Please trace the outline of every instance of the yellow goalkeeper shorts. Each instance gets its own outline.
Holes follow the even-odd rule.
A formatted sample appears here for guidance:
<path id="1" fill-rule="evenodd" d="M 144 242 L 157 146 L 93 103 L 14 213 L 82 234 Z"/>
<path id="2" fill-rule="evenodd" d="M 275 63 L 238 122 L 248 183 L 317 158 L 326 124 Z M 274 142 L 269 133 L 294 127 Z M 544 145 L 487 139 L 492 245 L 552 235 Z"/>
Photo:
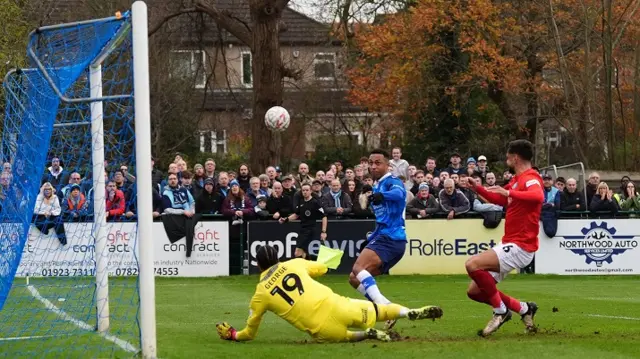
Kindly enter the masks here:
<path id="1" fill-rule="evenodd" d="M 374 327 L 376 320 L 376 312 L 373 303 L 368 301 L 353 299 L 335 295 L 333 302 L 333 307 L 326 321 L 318 332 L 314 335 L 314 339 L 320 342 L 340 342 L 349 340 L 347 333 L 349 328 L 356 328 L 365 329 Z"/>

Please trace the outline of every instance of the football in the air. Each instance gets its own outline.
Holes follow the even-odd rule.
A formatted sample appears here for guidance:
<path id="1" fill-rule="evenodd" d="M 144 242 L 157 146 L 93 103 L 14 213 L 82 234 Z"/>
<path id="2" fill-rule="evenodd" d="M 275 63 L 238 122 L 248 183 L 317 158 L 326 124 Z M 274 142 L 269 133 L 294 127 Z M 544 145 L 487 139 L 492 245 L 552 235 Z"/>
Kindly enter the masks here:
<path id="1" fill-rule="evenodd" d="M 283 131 L 287 129 L 290 123 L 290 116 L 288 112 L 285 108 L 278 106 L 274 106 L 267 111 L 265 115 L 265 124 L 270 130 L 274 131 L 279 132 Z"/>

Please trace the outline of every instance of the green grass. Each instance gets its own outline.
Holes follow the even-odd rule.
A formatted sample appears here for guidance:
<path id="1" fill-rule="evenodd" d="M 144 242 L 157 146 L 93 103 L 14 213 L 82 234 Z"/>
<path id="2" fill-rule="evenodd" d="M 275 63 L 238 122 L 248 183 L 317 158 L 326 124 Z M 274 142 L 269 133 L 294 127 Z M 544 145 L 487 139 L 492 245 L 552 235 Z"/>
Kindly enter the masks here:
<path id="1" fill-rule="evenodd" d="M 395 326 L 405 339 L 399 342 L 383 343 L 369 341 L 352 344 L 314 344 L 305 333 L 298 331 L 273 314 L 266 314 L 255 342 L 236 343 L 219 340 L 214 323 L 225 320 L 241 330 L 248 314 L 248 304 L 256 284 L 257 276 L 207 279 L 157 279 L 157 332 L 160 358 L 298 358 L 309 356 L 316 358 L 418 358 L 433 357 L 456 358 L 488 358 L 640 358 L 640 294 L 638 277 L 580 277 L 512 276 L 499 286 L 504 291 L 518 298 L 537 301 L 540 309 L 536 317 L 540 330 L 536 335 L 526 335 L 517 315 L 490 338 L 479 338 L 476 333 L 490 319 L 491 311 L 487 306 L 472 302 L 466 298 L 465 292 L 468 281 L 464 276 L 405 276 L 383 277 L 377 281 L 382 291 L 392 301 L 412 307 L 436 303 L 444 309 L 445 316 L 439 321 L 400 322 Z M 63 338 L 25 340 L 0 343 L 0 357 L 62 357 L 66 358 L 105 357 L 132 357 L 96 335 L 63 324 L 56 315 L 44 309 L 39 301 L 26 302 L 25 288 L 14 288 L 24 301 L 17 307 L 8 307 L 0 313 L 0 338 L 20 332 L 26 335 L 56 332 L 54 328 L 73 333 Z M 118 336 L 139 346 L 135 321 L 135 302 L 111 309 L 117 317 L 111 322 Z M 90 323 L 93 312 L 72 307 L 74 301 L 54 302 L 63 287 L 36 283 L 42 295 L 73 315 Z M 320 279 L 338 293 L 359 299 L 359 294 L 348 285 L 346 276 L 332 275 Z M 112 284 L 111 292 L 128 300 L 135 296 L 133 280 L 122 280 Z M 18 329 L 7 330 L 9 322 L 18 320 L 17 312 L 38 319 L 18 322 Z M 87 295 L 88 288 L 65 294 L 80 298 Z"/>

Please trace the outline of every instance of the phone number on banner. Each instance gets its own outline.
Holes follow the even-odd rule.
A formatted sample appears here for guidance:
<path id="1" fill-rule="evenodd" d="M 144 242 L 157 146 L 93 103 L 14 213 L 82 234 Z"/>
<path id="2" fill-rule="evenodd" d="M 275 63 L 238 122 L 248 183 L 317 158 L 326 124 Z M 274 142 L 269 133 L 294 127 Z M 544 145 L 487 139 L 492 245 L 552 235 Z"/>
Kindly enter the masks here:
<path id="1" fill-rule="evenodd" d="M 61 277 L 84 276 L 96 276 L 96 270 L 93 268 L 43 268 L 39 274 L 43 277 Z M 138 268 L 130 267 L 119 267 L 117 268 L 113 268 L 108 271 L 109 276 L 136 276 L 140 274 Z M 155 267 L 154 274 L 162 276 L 179 276 L 179 268 L 175 267 L 168 268 L 166 267 Z"/>
<path id="2" fill-rule="evenodd" d="M 94 268 L 41 268 L 40 275 L 44 277 L 57 277 L 78 276 L 95 276 L 96 273 Z"/>

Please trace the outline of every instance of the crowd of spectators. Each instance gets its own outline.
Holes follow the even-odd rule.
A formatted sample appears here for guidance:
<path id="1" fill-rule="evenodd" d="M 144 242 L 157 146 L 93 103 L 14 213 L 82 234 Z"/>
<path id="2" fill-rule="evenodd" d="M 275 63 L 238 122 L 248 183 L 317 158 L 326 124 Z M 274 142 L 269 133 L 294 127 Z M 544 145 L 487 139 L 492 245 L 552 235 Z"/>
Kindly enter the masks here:
<path id="1" fill-rule="evenodd" d="M 196 164 L 192 167 L 178 154 L 165 173 L 154 166 L 152 171 L 154 219 L 166 215 L 179 215 L 189 218 L 195 215 L 215 215 L 227 217 L 234 225 L 250 219 L 275 220 L 293 213 L 301 198 L 299 190 L 301 183 L 308 182 L 330 218 L 370 219 L 374 216 L 365 199 L 372 192 L 373 180 L 368 172 L 368 157 L 362 157 L 359 163 L 346 165 L 341 161 L 336 161 L 326 169 L 320 169 L 312 173 L 307 163 L 300 163 L 296 172 L 284 174 L 278 166 L 269 166 L 263 174 L 254 175 L 245 163 L 236 170 L 218 170 L 214 159 L 207 159 L 204 164 Z M 406 218 L 423 219 L 433 217 L 452 219 L 472 213 L 503 212 L 503 207 L 492 204 L 469 188 L 468 178 L 475 178 L 486 186 L 503 185 L 513 176 L 508 170 L 498 174 L 491 170 L 484 155 L 463 159 L 457 152 L 450 155 L 450 163 L 439 168 L 434 157 L 428 157 L 422 167 L 403 160 L 401 148 L 392 149 L 391 172 L 403 180 L 407 193 Z M 34 224 L 45 233 L 54 228 L 63 244 L 66 240 L 62 231 L 52 223 L 92 220 L 93 212 L 93 184 L 90 178 L 84 178 L 77 172 L 69 171 L 62 167 L 58 158 L 53 158 L 42 179 L 34 213 Z M 588 178 L 585 191 L 580 190 L 576 179 L 542 175 L 545 189 L 545 209 L 553 211 L 615 213 L 619 211 L 640 211 L 640 198 L 632 181 L 627 177 L 623 178 L 619 188 L 614 190 L 594 172 Z M 127 221 L 136 216 L 136 178 L 129 173 L 125 164 L 104 174 L 106 183 L 105 216 L 107 221 Z M 24 206 L 27 201 L 13 183 L 12 164 L 5 163 L 0 177 L 1 199 L 12 196 L 14 205 Z"/>

